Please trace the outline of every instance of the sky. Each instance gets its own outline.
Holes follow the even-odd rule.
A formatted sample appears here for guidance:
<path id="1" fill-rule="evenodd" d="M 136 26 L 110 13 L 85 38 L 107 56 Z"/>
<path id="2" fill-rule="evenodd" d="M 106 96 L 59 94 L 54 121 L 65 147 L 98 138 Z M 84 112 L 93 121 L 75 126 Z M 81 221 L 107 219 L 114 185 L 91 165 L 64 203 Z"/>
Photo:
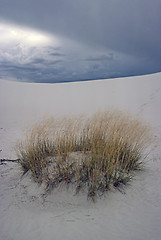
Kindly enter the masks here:
<path id="1" fill-rule="evenodd" d="M 58 0 L 0 0 L 0 78 L 7 79 L 13 79 L 21 81 L 38 82 L 62 82 L 109 78 L 147 74 L 161 71 L 161 0 Z"/>

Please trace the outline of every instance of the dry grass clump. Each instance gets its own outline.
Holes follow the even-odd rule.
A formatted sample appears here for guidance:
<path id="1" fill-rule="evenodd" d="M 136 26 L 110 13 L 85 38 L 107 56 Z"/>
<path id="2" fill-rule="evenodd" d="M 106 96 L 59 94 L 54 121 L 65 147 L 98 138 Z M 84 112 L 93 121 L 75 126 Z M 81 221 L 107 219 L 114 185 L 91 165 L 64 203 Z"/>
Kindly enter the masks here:
<path id="1" fill-rule="evenodd" d="M 103 113 L 98 113 L 91 117 L 87 118 L 80 117 L 76 118 L 67 118 L 60 120 L 49 119 L 34 126 L 24 142 L 19 143 L 18 152 L 20 163 L 25 172 L 30 170 L 35 180 L 39 182 L 45 182 L 48 191 L 55 187 L 62 182 L 71 183 L 75 184 L 77 192 L 82 188 L 88 189 L 88 196 L 93 198 L 97 194 L 102 193 L 110 189 L 111 186 L 117 187 L 121 184 L 125 184 L 132 178 L 132 171 L 140 169 L 144 155 L 145 150 L 149 145 L 151 137 L 149 127 L 133 117 L 118 111 L 108 111 Z"/>

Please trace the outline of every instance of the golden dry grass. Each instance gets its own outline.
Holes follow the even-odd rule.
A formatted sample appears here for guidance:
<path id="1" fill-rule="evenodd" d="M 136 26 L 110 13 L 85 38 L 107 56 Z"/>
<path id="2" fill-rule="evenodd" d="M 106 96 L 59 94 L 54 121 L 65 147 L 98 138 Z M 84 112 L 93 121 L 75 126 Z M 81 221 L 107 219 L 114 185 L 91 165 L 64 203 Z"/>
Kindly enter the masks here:
<path id="1" fill-rule="evenodd" d="M 75 118 L 53 119 L 52 118 L 41 122 L 35 125 L 24 141 L 19 143 L 17 148 L 20 161 L 20 163 L 25 172 L 30 170 L 35 180 L 39 182 L 45 182 L 48 191 L 57 186 L 61 182 L 74 183 L 76 187 L 76 191 L 79 191 L 82 187 L 88 189 L 88 196 L 94 198 L 95 195 L 102 193 L 110 189 L 111 186 L 117 187 L 121 184 L 125 184 L 130 180 L 132 176 L 131 172 L 140 168 L 143 160 L 145 151 L 151 142 L 151 135 L 150 128 L 139 120 L 127 114 L 117 111 L 107 111 L 105 112 L 100 112 L 88 118 L 80 116 Z"/>

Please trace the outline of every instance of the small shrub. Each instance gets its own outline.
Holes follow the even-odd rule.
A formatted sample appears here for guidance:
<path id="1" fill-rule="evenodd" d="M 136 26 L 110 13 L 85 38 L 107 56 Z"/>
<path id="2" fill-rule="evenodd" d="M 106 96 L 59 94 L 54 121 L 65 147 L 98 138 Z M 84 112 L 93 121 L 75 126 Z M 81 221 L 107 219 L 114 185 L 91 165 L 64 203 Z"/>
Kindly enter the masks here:
<path id="1" fill-rule="evenodd" d="M 82 188 L 88 189 L 88 195 L 90 198 L 94 198 L 96 194 L 99 194 L 109 190 L 112 186 L 117 187 L 121 184 L 125 184 L 130 180 L 132 176 L 131 172 L 141 168 L 142 161 L 144 156 L 145 150 L 149 145 L 151 141 L 151 135 L 149 127 L 133 117 L 118 111 L 108 111 L 104 113 L 98 113 L 91 117 L 87 118 L 84 117 L 59 119 L 55 120 L 51 119 L 41 122 L 34 126 L 24 142 L 19 143 L 18 148 L 18 156 L 22 167 L 25 172 L 30 170 L 35 180 L 39 182 L 45 182 L 47 187 L 47 192 L 62 182 L 75 184 L 77 193 Z"/>

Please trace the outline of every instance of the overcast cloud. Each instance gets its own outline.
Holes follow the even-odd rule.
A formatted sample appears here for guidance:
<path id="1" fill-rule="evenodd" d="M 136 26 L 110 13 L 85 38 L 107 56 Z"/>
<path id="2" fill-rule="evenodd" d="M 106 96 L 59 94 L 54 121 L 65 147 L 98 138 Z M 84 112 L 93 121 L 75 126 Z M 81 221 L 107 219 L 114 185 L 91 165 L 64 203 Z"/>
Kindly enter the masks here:
<path id="1" fill-rule="evenodd" d="M 151 73 L 161 71 L 161 0 L 60 0 L 0 0 L 0 78 L 15 78 L 24 81 L 47 82 L 53 82 L 82 80 L 135 75 Z"/>

